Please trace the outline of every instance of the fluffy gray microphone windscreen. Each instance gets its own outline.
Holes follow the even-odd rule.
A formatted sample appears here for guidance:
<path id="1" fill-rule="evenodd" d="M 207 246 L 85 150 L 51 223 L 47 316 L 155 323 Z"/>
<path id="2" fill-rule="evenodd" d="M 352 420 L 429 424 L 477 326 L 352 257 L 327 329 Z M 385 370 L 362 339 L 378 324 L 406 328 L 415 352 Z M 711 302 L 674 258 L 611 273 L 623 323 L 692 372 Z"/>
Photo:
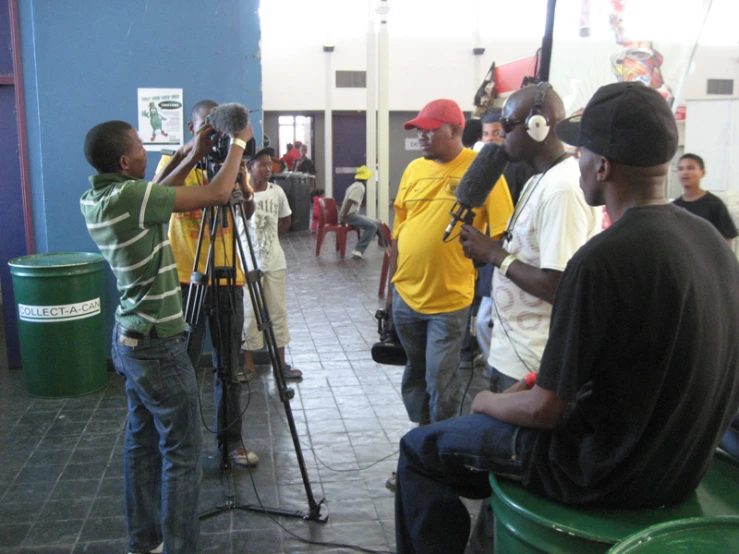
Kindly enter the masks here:
<path id="1" fill-rule="evenodd" d="M 236 103 L 228 103 L 218 105 L 212 109 L 207 119 L 217 133 L 232 135 L 241 131 L 246 128 L 249 122 L 249 111 L 243 105 Z"/>
<path id="2" fill-rule="evenodd" d="M 502 175 L 507 165 L 508 159 L 504 148 L 496 143 L 492 142 L 484 146 L 470 165 L 457 186 L 455 193 L 459 204 L 472 208 L 482 206 L 496 183 Z"/>

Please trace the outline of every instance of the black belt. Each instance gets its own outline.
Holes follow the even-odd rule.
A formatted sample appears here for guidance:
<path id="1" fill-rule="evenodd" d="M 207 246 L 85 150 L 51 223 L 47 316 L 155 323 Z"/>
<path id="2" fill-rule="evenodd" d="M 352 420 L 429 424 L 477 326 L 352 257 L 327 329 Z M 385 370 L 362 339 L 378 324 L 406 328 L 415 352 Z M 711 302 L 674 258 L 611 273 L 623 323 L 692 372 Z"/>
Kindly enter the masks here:
<path id="1" fill-rule="evenodd" d="M 117 324 L 119 334 L 129 338 L 135 339 L 142 340 L 146 338 L 158 338 L 158 336 L 155 328 L 153 326 L 148 335 L 142 333 L 133 329 L 127 327 L 120 323 Z"/>

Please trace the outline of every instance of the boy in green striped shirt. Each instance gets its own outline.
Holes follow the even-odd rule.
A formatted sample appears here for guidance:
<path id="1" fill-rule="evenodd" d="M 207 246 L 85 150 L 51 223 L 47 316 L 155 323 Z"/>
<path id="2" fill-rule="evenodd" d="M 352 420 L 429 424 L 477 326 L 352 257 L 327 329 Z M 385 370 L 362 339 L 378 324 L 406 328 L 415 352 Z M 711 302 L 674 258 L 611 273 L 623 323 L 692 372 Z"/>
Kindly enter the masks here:
<path id="1" fill-rule="evenodd" d="M 99 174 L 89 177 L 93 187 L 83 194 L 80 203 L 89 233 L 109 263 L 116 277 L 120 298 L 112 344 L 112 357 L 117 372 L 124 376 L 129 410 L 124 449 L 124 484 L 130 553 L 144 553 L 156 550 L 170 554 L 196 551 L 199 532 L 198 510 L 200 439 L 196 377 L 187 353 L 180 287 L 176 265 L 165 227 L 172 213 L 225 204 L 233 190 L 245 145 L 253 136 L 251 126 L 234 135 L 228 155 L 220 171 L 207 187 L 179 187 L 189 172 L 216 142 L 213 126 L 205 125 L 200 129 L 182 162 L 158 185 L 144 180 L 147 159 L 145 150 L 136 130 L 124 121 L 109 121 L 91 128 L 85 139 L 85 157 Z"/>

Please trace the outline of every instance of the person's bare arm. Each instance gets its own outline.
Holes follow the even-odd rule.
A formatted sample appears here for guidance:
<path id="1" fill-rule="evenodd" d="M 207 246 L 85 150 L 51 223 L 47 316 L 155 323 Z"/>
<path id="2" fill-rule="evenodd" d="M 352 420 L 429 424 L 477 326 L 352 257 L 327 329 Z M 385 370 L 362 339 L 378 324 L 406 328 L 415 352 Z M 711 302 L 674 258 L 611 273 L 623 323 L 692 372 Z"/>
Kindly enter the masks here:
<path id="1" fill-rule="evenodd" d="M 554 393 L 535 385 L 532 389 L 518 392 L 493 393 L 489 391 L 482 391 L 474 398 L 472 406 L 472 413 L 484 413 L 506 423 L 531 428 L 549 430 L 556 428 L 561 419 L 567 404 Z"/>
<path id="2" fill-rule="evenodd" d="M 246 219 L 250 219 L 255 211 L 255 198 L 253 189 L 250 186 L 247 181 L 247 169 L 245 161 L 242 159 L 237 177 L 237 184 L 243 194 L 244 200 L 243 204 L 244 208 L 244 215 Z"/>
<path id="3" fill-rule="evenodd" d="M 225 204 L 228 200 L 235 185 L 244 149 L 232 143 L 225 161 L 213 180 L 207 186 L 185 187 L 177 187 L 176 192 L 174 212 L 185 212 L 200 208 Z M 234 138 L 248 142 L 254 136 L 250 124 L 247 128 L 235 134 Z M 180 171 L 178 167 L 168 178 Z"/>
<path id="4" fill-rule="evenodd" d="M 397 240 L 393 240 L 390 248 L 387 281 L 388 285 L 391 282 L 397 267 L 398 252 L 397 245 Z M 385 307 L 386 311 L 391 312 L 392 308 L 392 286 L 388 286 L 388 290 L 386 296 Z"/>
<path id="5" fill-rule="evenodd" d="M 543 269 L 527 264 L 520 260 L 515 260 L 509 265 L 506 276 L 524 291 L 552 304 L 562 274 L 561 270 Z M 482 233 L 470 225 L 464 224 L 460 233 L 460 241 L 466 256 L 485 263 L 489 263 L 499 268 L 502 263 L 509 254 L 498 242 Z"/>
<path id="6" fill-rule="evenodd" d="M 291 216 L 287 216 L 279 219 L 278 224 L 278 234 L 282 234 L 290 230 L 291 224 Z"/>
<path id="7" fill-rule="evenodd" d="M 352 200 L 348 199 L 344 202 L 344 204 L 340 216 L 340 222 L 342 223 L 346 223 L 345 219 L 349 211 L 353 204 L 354 205 L 358 203 Z"/>

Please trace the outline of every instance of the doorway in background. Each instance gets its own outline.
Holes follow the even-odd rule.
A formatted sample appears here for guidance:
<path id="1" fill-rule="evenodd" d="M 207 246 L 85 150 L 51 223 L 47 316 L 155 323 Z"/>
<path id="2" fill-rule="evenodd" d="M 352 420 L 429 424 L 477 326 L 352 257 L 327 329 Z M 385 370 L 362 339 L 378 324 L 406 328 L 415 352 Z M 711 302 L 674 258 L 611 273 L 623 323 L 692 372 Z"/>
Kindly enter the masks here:
<path id="1" fill-rule="evenodd" d="M 354 181 L 354 176 L 358 167 L 366 164 L 366 117 L 365 112 L 333 112 L 333 160 L 334 164 L 333 187 L 334 191 L 333 195 L 339 207 L 343 201 L 346 190 Z"/>

